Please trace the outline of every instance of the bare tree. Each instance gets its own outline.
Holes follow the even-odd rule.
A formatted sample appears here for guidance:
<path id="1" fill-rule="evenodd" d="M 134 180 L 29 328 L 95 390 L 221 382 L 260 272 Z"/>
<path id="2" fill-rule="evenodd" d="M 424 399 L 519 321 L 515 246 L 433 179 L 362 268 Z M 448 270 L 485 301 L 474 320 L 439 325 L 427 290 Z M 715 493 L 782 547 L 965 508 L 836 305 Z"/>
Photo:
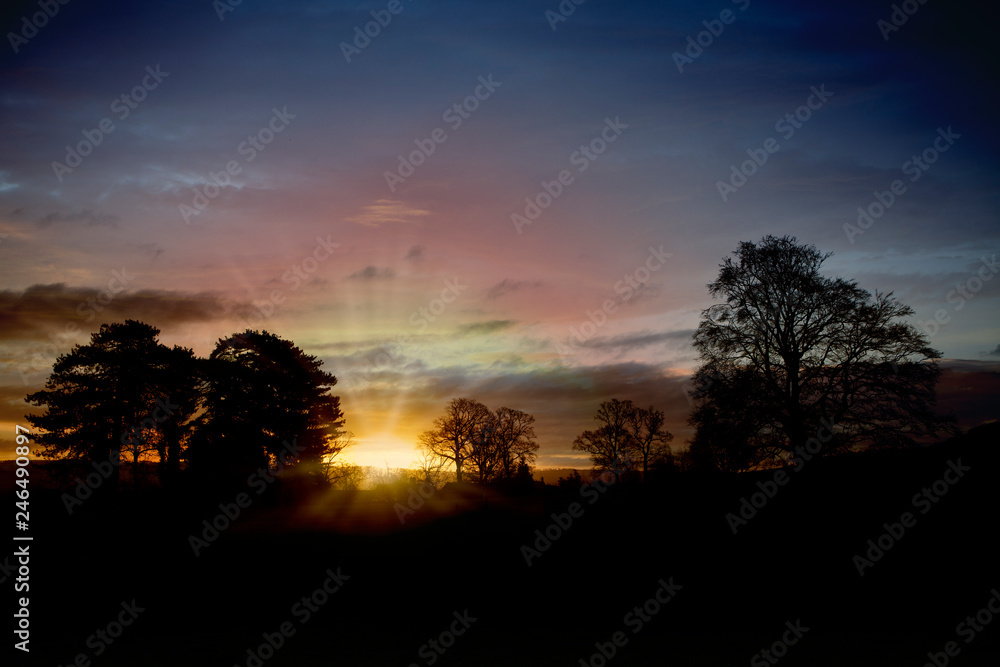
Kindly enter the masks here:
<path id="1" fill-rule="evenodd" d="M 351 464 L 345 464 L 337 460 L 340 454 L 349 447 L 355 444 L 354 435 L 350 430 L 337 429 L 337 431 L 324 442 L 319 469 L 323 480 L 339 487 L 343 487 L 345 482 L 356 477 L 356 473 L 352 468 Z"/>
<path id="2" fill-rule="evenodd" d="M 496 411 L 495 416 L 496 427 L 494 433 L 496 444 L 497 455 L 504 479 L 512 479 L 517 472 L 517 463 L 522 460 L 529 466 L 534 462 L 539 445 L 534 441 L 535 435 L 533 425 L 535 421 L 534 416 L 520 410 L 502 407 Z"/>
<path id="3" fill-rule="evenodd" d="M 643 480 L 645 480 L 650 464 L 666 460 L 670 455 L 669 443 L 674 436 L 663 427 L 665 420 L 665 415 L 663 411 L 657 410 L 652 406 L 646 409 L 639 408 L 634 406 L 627 412 L 626 423 L 626 429 L 631 437 L 633 446 L 641 462 Z M 625 404 L 631 404 L 630 400 Z"/>
<path id="4" fill-rule="evenodd" d="M 755 402 L 761 418 L 740 420 L 743 426 L 757 422 L 758 432 L 746 434 L 788 452 L 798 451 L 813 435 L 824 429 L 830 433 L 824 452 L 853 445 L 898 446 L 911 442 L 913 438 L 951 429 L 949 422 L 934 413 L 935 385 L 940 373 L 937 363 L 940 353 L 929 346 L 926 336 L 901 319 L 913 315 L 913 310 L 897 301 L 890 293 L 869 293 L 852 281 L 821 276 L 820 267 L 830 254 L 821 254 L 814 246 L 798 244 L 794 238 L 767 236 L 758 244 L 745 242 L 721 264 L 717 280 L 708 286 L 711 295 L 725 301 L 704 311 L 694 339 L 702 360 L 701 384 L 695 392 L 702 401 L 717 401 L 718 411 L 698 413 L 715 420 L 747 411 L 739 406 Z M 708 377 L 745 372 L 752 374 L 753 395 L 725 390 L 711 389 Z M 743 378 L 733 385 L 747 385 Z"/>
<path id="5" fill-rule="evenodd" d="M 420 482 L 425 483 L 436 488 L 442 485 L 448 479 L 448 474 L 444 469 L 448 462 L 446 458 L 434 454 L 426 450 L 420 451 L 420 456 L 412 465 L 414 469 L 418 472 Z"/>
<path id="6" fill-rule="evenodd" d="M 631 401 L 622 401 L 616 398 L 600 403 L 595 419 L 603 425 L 594 431 L 586 431 L 576 438 L 573 444 L 573 449 L 589 452 L 592 462 L 596 470 L 610 470 L 617 475 L 634 468 L 636 447 L 634 438 L 629 429 L 629 423 L 635 408 Z"/>
<path id="7" fill-rule="evenodd" d="M 449 402 L 444 415 L 434 420 L 434 428 L 421 434 L 419 438 L 421 448 L 433 455 L 439 456 L 454 464 L 457 482 L 463 482 L 463 467 L 472 452 L 475 439 L 482 436 L 482 432 L 492 418 L 488 407 L 473 399 L 457 398 Z"/>

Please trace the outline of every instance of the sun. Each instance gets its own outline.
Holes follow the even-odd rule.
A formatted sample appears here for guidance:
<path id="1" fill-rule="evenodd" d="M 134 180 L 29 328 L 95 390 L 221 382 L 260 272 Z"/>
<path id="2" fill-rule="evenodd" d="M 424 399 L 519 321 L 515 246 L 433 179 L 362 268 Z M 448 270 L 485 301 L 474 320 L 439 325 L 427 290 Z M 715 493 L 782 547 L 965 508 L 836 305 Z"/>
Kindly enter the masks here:
<path id="1" fill-rule="evenodd" d="M 418 457 L 418 453 L 414 444 L 392 434 L 384 433 L 378 433 L 367 437 L 356 437 L 354 445 L 342 453 L 344 458 L 359 465 L 383 468 L 387 465 L 391 468 L 411 468 Z"/>

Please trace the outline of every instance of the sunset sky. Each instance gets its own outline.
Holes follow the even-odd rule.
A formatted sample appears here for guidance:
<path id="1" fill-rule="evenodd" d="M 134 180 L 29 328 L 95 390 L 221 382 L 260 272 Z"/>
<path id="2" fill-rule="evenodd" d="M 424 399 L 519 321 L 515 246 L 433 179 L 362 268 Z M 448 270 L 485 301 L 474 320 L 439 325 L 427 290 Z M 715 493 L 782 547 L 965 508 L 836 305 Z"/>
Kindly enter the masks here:
<path id="1" fill-rule="evenodd" d="M 1000 385 L 1000 270 L 998 85 L 994 16 L 928 1 L 895 29 L 890 2 L 562 2 L 554 0 L 481 3 L 420 0 L 360 2 L 74 2 L 47 18 L 36 2 L 13 2 L 4 8 L 0 76 L 0 456 L 8 456 L 27 392 L 41 387 L 55 358 L 107 322 L 136 318 L 161 328 L 161 341 L 209 354 L 217 339 L 252 325 L 292 340 L 336 375 L 348 427 L 358 438 L 351 459 L 363 464 L 405 466 L 415 460 L 414 443 L 452 397 L 465 396 L 535 414 L 542 466 L 587 467 L 570 446 L 602 401 L 617 396 L 664 409 L 680 446 L 689 435 L 684 385 L 697 362 L 690 340 L 720 261 L 742 241 L 786 233 L 834 254 L 825 267 L 872 290 L 893 291 L 924 322 L 944 313 L 930 340 L 946 359 L 941 402 L 969 427 L 996 416 Z M 874 220 L 854 230 L 861 206 L 872 211 Z"/>

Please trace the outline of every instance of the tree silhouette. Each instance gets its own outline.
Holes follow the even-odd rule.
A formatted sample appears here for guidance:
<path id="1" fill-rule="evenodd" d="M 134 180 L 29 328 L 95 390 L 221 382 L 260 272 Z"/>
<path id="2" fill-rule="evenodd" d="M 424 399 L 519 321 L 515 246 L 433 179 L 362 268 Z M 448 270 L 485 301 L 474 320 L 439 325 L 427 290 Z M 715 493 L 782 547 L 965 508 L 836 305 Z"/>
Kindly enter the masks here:
<path id="1" fill-rule="evenodd" d="M 635 469 L 636 445 L 629 427 L 635 411 L 635 405 L 630 401 L 622 401 L 618 399 L 613 399 L 601 403 L 594 418 L 603 425 L 593 431 L 586 431 L 576 438 L 572 449 L 589 452 L 594 469 L 600 471 L 611 471 L 616 475 Z"/>
<path id="2" fill-rule="evenodd" d="M 690 461 L 696 469 L 729 472 L 742 472 L 754 469 L 769 461 L 777 460 L 785 452 L 780 427 L 770 416 L 772 411 L 767 409 L 765 395 L 760 386 L 760 377 L 752 368 L 730 364 L 725 373 L 704 368 L 698 370 L 693 379 L 696 389 L 694 396 L 698 403 L 687 422 L 697 428 L 690 445 Z"/>
<path id="3" fill-rule="evenodd" d="M 708 286 L 711 295 L 724 301 L 704 311 L 694 339 L 703 364 L 696 378 L 695 398 L 715 408 L 695 411 L 694 423 L 705 438 L 714 429 L 726 437 L 739 430 L 746 439 L 735 446 L 793 452 L 824 428 L 833 434 L 825 452 L 857 445 L 898 446 L 949 427 L 949 422 L 934 414 L 935 384 L 940 374 L 936 360 L 940 355 L 914 326 L 898 320 L 914 313 L 888 293 L 870 293 L 849 280 L 821 276 L 820 267 L 830 254 L 821 254 L 814 246 L 798 244 L 795 238 L 767 236 L 758 244 L 743 241 L 731 257 L 724 258 L 717 280 Z M 758 417 L 750 417 L 750 409 L 761 411 Z"/>
<path id="4" fill-rule="evenodd" d="M 670 454 L 669 443 L 674 436 L 664 428 L 665 418 L 663 411 L 657 410 L 652 406 L 645 409 L 632 406 L 630 401 L 625 401 L 629 408 L 626 420 L 626 428 L 632 440 L 632 444 L 641 463 L 642 477 L 644 481 L 651 464 L 664 463 L 669 460 Z"/>
<path id="5" fill-rule="evenodd" d="M 473 399 L 463 398 L 456 398 L 449 402 L 444 415 L 435 419 L 433 429 L 423 432 L 419 438 L 421 448 L 433 455 L 441 457 L 455 465 L 457 482 L 463 482 L 463 467 L 472 452 L 478 438 L 481 442 L 488 432 L 492 415 L 485 405 Z"/>
<path id="6" fill-rule="evenodd" d="M 163 401 L 169 402 L 172 394 L 187 405 L 198 400 L 189 384 L 176 380 L 169 368 L 180 352 L 173 352 L 158 342 L 159 328 L 134 320 L 127 320 L 123 323 L 103 324 L 87 345 L 78 345 L 57 360 L 43 390 L 27 395 L 26 402 L 47 409 L 42 415 L 25 415 L 37 432 L 36 439 L 43 447 L 42 456 L 83 460 L 92 462 L 109 461 L 114 463 L 110 487 L 117 487 L 119 465 L 123 452 L 131 458 L 136 484 L 138 480 L 138 465 L 146 452 L 157 449 L 163 437 L 157 427 L 159 423 L 171 423 L 179 430 L 190 413 L 165 409 Z"/>
<path id="7" fill-rule="evenodd" d="M 256 468 L 269 466 L 276 461 L 298 466 L 319 478 L 323 477 L 322 462 L 331 454 L 343 422 L 338 397 L 328 394 L 337 381 L 333 375 L 321 370 L 322 362 L 274 334 L 249 330 L 220 341 L 205 364 L 204 411 L 198 421 L 198 430 L 191 444 L 190 460 L 193 466 L 205 472 L 222 473 L 229 471 L 235 479 Z"/>
<path id="8" fill-rule="evenodd" d="M 535 436 L 533 425 L 535 420 L 533 416 L 523 411 L 502 407 L 490 415 L 475 433 L 467 460 L 468 472 L 475 481 L 482 483 L 494 482 L 501 479 L 509 481 L 514 479 L 518 472 L 519 461 L 530 467 L 530 462 L 534 461 L 538 445 L 532 440 Z"/>
<path id="9" fill-rule="evenodd" d="M 495 427 L 494 432 L 497 454 L 503 478 L 508 480 L 512 479 L 519 473 L 519 469 L 522 464 L 529 467 L 534 462 L 539 445 L 534 441 L 535 434 L 533 425 L 535 421 L 534 416 L 522 411 L 501 406 L 494 414 Z"/>

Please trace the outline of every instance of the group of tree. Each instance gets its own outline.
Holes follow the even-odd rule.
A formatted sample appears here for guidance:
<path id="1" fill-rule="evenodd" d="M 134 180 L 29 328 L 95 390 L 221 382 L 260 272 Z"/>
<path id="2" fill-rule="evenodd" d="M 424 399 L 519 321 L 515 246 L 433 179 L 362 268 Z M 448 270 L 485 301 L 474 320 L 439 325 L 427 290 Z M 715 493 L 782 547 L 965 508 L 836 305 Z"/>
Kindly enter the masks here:
<path id="1" fill-rule="evenodd" d="M 469 481 L 487 483 L 514 479 L 518 476 L 530 475 L 530 466 L 534 461 L 538 447 L 533 426 L 535 417 L 520 410 L 503 407 L 493 411 L 477 400 L 466 398 L 456 398 L 449 402 L 443 415 L 434 420 L 434 428 L 420 434 L 419 440 L 422 451 L 430 457 L 424 460 L 431 466 L 434 459 L 454 465 L 456 482 Z"/>
<path id="2" fill-rule="evenodd" d="M 669 466 L 671 462 L 670 442 L 674 436 L 664 428 L 665 413 L 652 407 L 640 408 L 630 400 L 612 399 L 600 404 L 594 419 L 601 424 L 597 429 L 584 431 L 573 443 L 573 449 L 589 453 L 594 469 L 600 471 L 609 471 L 616 475 L 623 475 L 636 470 L 644 481 L 651 468 Z"/>
<path id="3" fill-rule="evenodd" d="M 696 429 L 687 458 L 694 466 L 735 472 L 783 464 L 805 448 L 824 455 L 867 447 L 898 447 L 954 429 L 954 420 L 935 413 L 939 352 L 931 347 L 926 335 L 905 320 L 914 312 L 889 293 L 865 291 L 855 281 L 821 274 L 822 265 L 830 256 L 791 237 L 766 236 L 758 243 L 744 242 L 721 264 L 717 279 L 708 285 L 710 295 L 722 302 L 704 310 L 693 342 L 702 363 L 693 377 L 695 406 L 688 422 Z M 89 342 L 59 357 L 44 388 L 25 399 L 45 412 L 26 416 L 47 456 L 94 461 L 128 461 L 137 475 L 141 462 L 156 461 L 162 481 L 176 479 L 184 459 L 194 473 L 237 479 L 255 469 L 274 465 L 293 466 L 316 479 L 356 487 L 359 471 L 337 464 L 337 455 L 351 444 L 337 397 L 330 393 L 337 379 L 321 369 L 322 362 L 272 333 L 249 330 L 220 340 L 208 359 L 197 358 L 189 348 L 167 347 L 158 341 L 159 330 L 140 321 L 102 325 Z M 528 476 L 537 451 L 532 415 L 505 406 L 493 411 L 475 399 L 455 397 L 418 441 L 424 457 L 418 467 L 421 481 L 440 482 L 445 467 L 453 467 L 455 480 L 488 483 Z M 628 399 L 602 402 L 595 417 L 601 426 L 578 435 L 572 448 L 589 453 L 596 470 L 646 473 L 670 460 L 670 435 L 662 410 L 638 407 Z"/>
<path id="4" fill-rule="evenodd" d="M 155 461 L 163 483 L 176 479 L 184 459 L 193 474 L 217 482 L 239 478 L 261 467 L 293 466 L 319 480 L 331 476 L 331 462 L 350 442 L 342 428 L 344 423 L 338 397 L 330 394 L 337 378 L 321 369 L 322 362 L 272 333 L 249 330 L 220 340 L 208 359 L 197 358 L 191 349 L 161 345 L 157 328 L 143 322 L 130 320 L 102 325 L 87 345 L 78 345 L 57 360 L 44 388 L 27 396 L 26 401 L 45 410 L 25 417 L 34 426 L 44 457 L 95 462 L 112 461 L 116 482 L 120 465 L 130 464 L 136 485 L 144 462 Z"/>

